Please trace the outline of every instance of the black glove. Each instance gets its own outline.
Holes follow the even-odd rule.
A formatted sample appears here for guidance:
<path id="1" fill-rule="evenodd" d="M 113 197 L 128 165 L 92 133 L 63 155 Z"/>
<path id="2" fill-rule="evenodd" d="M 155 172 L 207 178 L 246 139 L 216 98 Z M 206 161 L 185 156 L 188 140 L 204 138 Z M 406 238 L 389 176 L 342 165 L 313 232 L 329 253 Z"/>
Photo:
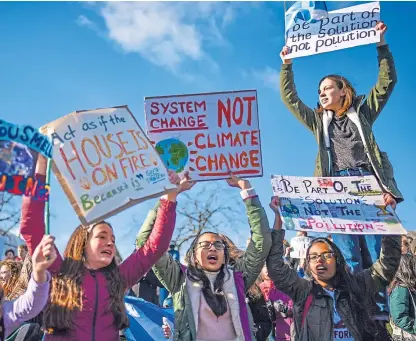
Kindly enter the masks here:
<path id="1" fill-rule="evenodd" d="M 287 304 L 283 303 L 283 301 L 279 300 L 277 302 L 276 300 L 273 304 L 275 311 L 280 314 L 284 317 L 286 317 L 288 312 L 289 308 Z"/>

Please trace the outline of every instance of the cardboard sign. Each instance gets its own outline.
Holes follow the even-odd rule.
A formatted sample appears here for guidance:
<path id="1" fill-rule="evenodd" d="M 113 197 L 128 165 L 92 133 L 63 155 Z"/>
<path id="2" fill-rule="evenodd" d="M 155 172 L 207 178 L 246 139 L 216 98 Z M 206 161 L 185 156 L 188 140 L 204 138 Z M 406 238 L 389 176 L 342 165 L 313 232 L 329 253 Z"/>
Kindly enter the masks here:
<path id="1" fill-rule="evenodd" d="M 288 59 L 316 54 L 338 50 L 368 44 L 380 42 L 380 32 L 375 30 L 375 26 L 380 19 L 380 6 L 379 2 L 371 2 L 350 7 L 334 11 L 328 12 L 328 17 L 318 21 L 310 23 L 300 20 L 286 31 L 286 44 L 289 48 L 290 52 L 287 56 Z"/>
<path id="2" fill-rule="evenodd" d="M 38 179 L 35 179 L 34 174 L 39 152 L 49 159 L 52 155 L 52 145 L 48 137 L 43 135 L 36 129 L 28 125 L 16 125 L 0 119 L 0 192 L 7 192 L 14 195 L 21 195 L 34 197 L 38 200 L 47 201 L 49 197 L 49 185 Z"/>
<path id="3" fill-rule="evenodd" d="M 257 104 L 257 92 L 253 90 L 243 91 L 157 97 L 145 97 L 145 108 L 147 131 L 150 140 L 155 143 L 156 148 L 167 168 L 174 170 L 179 173 L 188 170 L 193 180 L 210 180 L 227 178 L 229 169 L 237 175 L 242 175 L 246 177 L 262 176 L 263 172 Z"/>
<path id="4" fill-rule="evenodd" d="M 299 259 L 306 258 L 306 252 L 312 239 L 313 238 L 307 237 L 299 236 L 297 237 L 293 237 L 291 240 L 290 245 L 292 249 L 290 253 L 290 257 Z"/>
<path id="5" fill-rule="evenodd" d="M 105 219 L 138 203 L 157 196 L 174 187 L 168 180 L 167 171 L 156 152 L 127 106 L 75 112 L 48 124 L 41 128 L 52 140 L 54 151 L 54 163 L 53 170 L 82 223 L 86 225 Z"/>
<path id="6" fill-rule="evenodd" d="M 299 177 L 274 175 L 271 180 L 274 195 L 280 196 L 281 205 L 280 210 L 286 229 L 316 232 L 354 234 L 407 234 L 392 208 L 384 206 L 383 194 L 374 176 L 356 177 Z"/>

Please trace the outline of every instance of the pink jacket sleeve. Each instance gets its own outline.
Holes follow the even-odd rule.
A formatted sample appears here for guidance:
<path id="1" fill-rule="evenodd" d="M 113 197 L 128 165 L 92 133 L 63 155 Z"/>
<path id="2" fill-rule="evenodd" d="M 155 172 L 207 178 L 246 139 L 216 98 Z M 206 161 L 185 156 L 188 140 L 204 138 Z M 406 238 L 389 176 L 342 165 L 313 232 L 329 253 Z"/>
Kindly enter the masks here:
<path id="1" fill-rule="evenodd" d="M 23 197 L 22 204 L 22 208 L 20 226 L 20 232 L 24 239 L 28 248 L 29 254 L 32 255 L 34 251 L 41 241 L 44 235 L 45 228 L 44 217 L 45 202 L 43 201 L 37 200 L 31 197 Z M 53 274 L 58 272 L 61 266 L 62 258 L 57 249 L 58 256 L 56 260 L 48 270 Z M 36 174 L 36 178 L 45 181 L 45 176 Z"/>
<path id="2" fill-rule="evenodd" d="M 162 199 L 161 204 L 158 210 L 157 217 L 152 232 L 144 245 L 128 257 L 119 267 L 121 275 L 125 281 L 127 288 L 131 287 L 139 281 L 150 269 L 168 249 L 174 230 L 176 219 L 176 203 Z"/>

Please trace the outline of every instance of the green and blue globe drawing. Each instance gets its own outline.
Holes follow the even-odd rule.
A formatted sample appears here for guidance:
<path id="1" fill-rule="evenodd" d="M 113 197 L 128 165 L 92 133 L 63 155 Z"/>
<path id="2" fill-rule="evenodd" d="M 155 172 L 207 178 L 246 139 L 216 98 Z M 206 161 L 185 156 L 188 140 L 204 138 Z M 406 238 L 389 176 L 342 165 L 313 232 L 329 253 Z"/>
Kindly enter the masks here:
<path id="1" fill-rule="evenodd" d="M 181 141 L 175 138 L 170 138 L 158 142 L 155 147 L 163 162 L 167 168 L 179 173 L 183 171 L 188 160 L 189 155 L 187 146 Z"/>

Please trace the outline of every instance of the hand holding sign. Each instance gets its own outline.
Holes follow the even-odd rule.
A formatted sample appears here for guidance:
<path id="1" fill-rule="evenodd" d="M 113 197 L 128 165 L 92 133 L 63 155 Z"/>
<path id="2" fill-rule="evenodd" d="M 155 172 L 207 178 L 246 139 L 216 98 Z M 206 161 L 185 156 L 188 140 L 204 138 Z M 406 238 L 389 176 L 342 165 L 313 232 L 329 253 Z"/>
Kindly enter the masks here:
<path id="1" fill-rule="evenodd" d="M 283 64 L 292 64 L 292 59 L 286 59 L 285 56 L 289 54 L 290 51 L 288 46 L 284 46 L 281 51 L 280 54 L 280 56 L 282 60 Z"/>
<path id="2" fill-rule="evenodd" d="M 388 28 L 387 25 L 383 24 L 385 23 L 381 21 L 380 22 L 379 21 L 375 27 L 376 32 L 377 31 L 380 31 L 380 42 L 376 44 L 378 45 L 376 46 L 381 46 L 386 45 L 385 37 L 385 32 L 386 32 Z"/>
<path id="3" fill-rule="evenodd" d="M 280 215 L 279 208 L 280 204 L 280 200 L 278 196 L 273 196 L 269 205 L 269 206 L 276 215 Z"/>
<path id="4" fill-rule="evenodd" d="M 244 180 L 236 176 L 231 172 L 229 172 L 230 176 L 230 178 L 226 180 L 230 187 L 238 187 L 242 190 L 248 189 L 251 188 L 251 185 L 249 181 L 248 180 Z"/>

